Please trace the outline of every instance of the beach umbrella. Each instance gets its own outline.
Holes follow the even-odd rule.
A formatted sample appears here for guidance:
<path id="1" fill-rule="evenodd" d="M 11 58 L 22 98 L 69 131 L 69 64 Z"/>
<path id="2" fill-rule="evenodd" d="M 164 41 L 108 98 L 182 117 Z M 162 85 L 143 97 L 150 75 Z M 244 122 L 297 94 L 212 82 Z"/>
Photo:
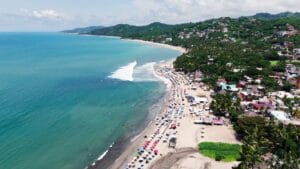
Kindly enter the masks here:
<path id="1" fill-rule="evenodd" d="M 144 148 L 142 146 L 139 150 L 139 152 L 144 152 Z"/>

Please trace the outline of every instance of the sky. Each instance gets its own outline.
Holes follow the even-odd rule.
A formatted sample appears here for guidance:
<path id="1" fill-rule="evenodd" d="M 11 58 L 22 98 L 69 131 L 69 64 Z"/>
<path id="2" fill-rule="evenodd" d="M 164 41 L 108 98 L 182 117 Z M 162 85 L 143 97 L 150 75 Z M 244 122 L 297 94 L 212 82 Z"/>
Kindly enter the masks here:
<path id="1" fill-rule="evenodd" d="M 0 0 L 0 31 L 58 31 L 72 28 L 90 26 L 108 26 L 123 23 L 138 25 L 144 25 L 153 22 L 160 22 L 172 24 L 201 21 L 208 19 L 220 17 L 231 17 L 248 16 L 260 12 L 278 13 L 287 11 L 294 12 L 300 12 L 300 4 L 299 0 Z"/>

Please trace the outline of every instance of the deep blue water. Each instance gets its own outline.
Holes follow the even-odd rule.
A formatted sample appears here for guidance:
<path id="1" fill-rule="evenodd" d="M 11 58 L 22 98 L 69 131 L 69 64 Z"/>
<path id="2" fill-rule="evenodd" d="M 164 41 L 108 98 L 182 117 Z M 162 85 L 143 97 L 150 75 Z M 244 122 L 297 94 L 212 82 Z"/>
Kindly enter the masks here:
<path id="1" fill-rule="evenodd" d="M 132 131 L 146 118 L 148 109 L 153 104 L 163 95 L 163 85 L 154 81 L 147 81 L 131 82 L 108 78 L 111 72 L 136 60 L 138 65 L 168 59 L 177 56 L 179 52 L 168 49 L 113 38 L 101 37 L 70 35 L 59 33 L 0 33 L 0 169 L 79 169 L 83 168 L 92 162 L 114 142 L 125 133 Z"/>

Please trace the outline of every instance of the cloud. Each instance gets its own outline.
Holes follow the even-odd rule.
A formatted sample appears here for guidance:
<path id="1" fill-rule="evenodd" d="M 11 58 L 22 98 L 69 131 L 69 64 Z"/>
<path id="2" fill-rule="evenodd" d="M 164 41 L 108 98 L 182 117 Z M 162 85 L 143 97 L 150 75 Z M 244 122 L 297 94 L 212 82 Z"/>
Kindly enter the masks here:
<path id="1" fill-rule="evenodd" d="M 33 16 L 37 18 L 48 18 L 53 19 L 51 18 L 57 19 L 64 18 L 64 15 L 61 14 L 53 10 L 45 10 L 37 11 L 39 10 L 35 10 L 32 12 L 32 16 Z"/>
<path id="2" fill-rule="evenodd" d="M 18 30 L 25 31 L 55 31 L 64 29 L 66 27 L 71 27 L 71 25 L 69 25 L 70 21 L 71 18 L 66 15 L 65 14 L 51 9 L 41 10 L 33 10 L 23 9 L 23 8 L 18 10 L 18 12 L 12 13 L 0 13 L 0 31 L 20 31 Z"/>
<path id="3" fill-rule="evenodd" d="M 133 0 L 133 4 L 136 9 L 136 19 L 140 21 L 146 20 L 151 21 L 160 21 L 170 23 L 174 23 L 195 21 L 199 21 L 212 18 L 225 16 L 236 17 L 244 15 L 252 15 L 259 12 L 265 12 L 276 13 L 288 11 L 297 12 L 295 11 L 300 11 L 300 5 L 299 0 Z"/>
<path id="4" fill-rule="evenodd" d="M 52 9 L 38 10 L 32 10 L 24 9 L 20 9 L 21 15 L 31 17 L 38 19 L 65 19 L 66 17 L 66 15 L 62 13 L 56 11 Z"/>
<path id="5" fill-rule="evenodd" d="M 228 16 L 233 17 L 245 16 L 252 15 L 259 12 L 263 12 L 276 13 L 288 11 L 295 12 L 300 12 L 300 5 L 299 0 L 127 0 L 121 4 L 107 3 L 106 6 L 101 6 L 93 4 L 88 8 L 80 9 L 69 9 L 64 11 L 59 11 L 52 7 L 49 7 L 45 9 L 20 9 L 16 11 L 5 10 L 6 13 L 0 11 L 0 29 L 11 30 L 27 29 L 30 30 L 60 30 L 93 25 L 112 25 L 120 23 L 127 23 L 131 24 L 142 25 L 157 21 L 171 24 L 178 23 L 193 22 L 202 21 L 208 19 Z M 66 8 L 72 8 L 71 3 Z M 80 4 L 74 4 L 73 8 Z M 63 10 L 64 7 L 60 6 L 60 9 Z"/>

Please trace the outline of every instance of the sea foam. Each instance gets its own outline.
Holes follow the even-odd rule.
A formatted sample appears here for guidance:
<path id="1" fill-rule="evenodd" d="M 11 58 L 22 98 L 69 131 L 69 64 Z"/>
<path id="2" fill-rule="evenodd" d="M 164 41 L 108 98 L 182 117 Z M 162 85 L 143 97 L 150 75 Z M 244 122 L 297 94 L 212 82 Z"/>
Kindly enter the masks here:
<path id="1" fill-rule="evenodd" d="M 155 76 L 154 65 L 157 63 L 153 62 L 148 62 L 150 63 L 146 63 L 140 66 L 137 66 L 134 70 L 133 75 L 134 81 L 158 81 L 157 77 Z"/>
<path id="2" fill-rule="evenodd" d="M 168 91 L 171 87 L 171 85 L 172 85 L 170 80 L 162 76 L 157 74 L 154 67 L 156 63 L 157 62 L 150 62 L 143 65 L 139 66 L 138 66 L 134 69 L 133 78 L 134 76 L 134 81 L 160 81 L 166 84 L 167 89 Z M 163 62 L 165 61 L 160 61 L 160 63 Z"/>
<path id="3" fill-rule="evenodd" d="M 167 79 L 161 76 L 157 75 L 154 69 L 156 62 L 149 62 L 142 65 L 137 66 L 137 62 L 135 61 L 134 61 L 125 66 L 120 67 L 120 68 L 112 73 L 113 74 L 108 77 L 110 78 L 117 79 L 127 81 L 139 82 L 144 81 L 160 81 L 164 82 L 167 86 L 167 89 L 169 89 L 171 84 L 171 82 Z"/>
<path id="4" fill-rule="evenodd" d="M 128 65 L 124 66 L 121 67 L 110 75 L 109 78 L 122 80 L 127 81 L 133 81 L 133 72 L 135 67 L 137 63 L 136 61 L 129 63 Z"/>

